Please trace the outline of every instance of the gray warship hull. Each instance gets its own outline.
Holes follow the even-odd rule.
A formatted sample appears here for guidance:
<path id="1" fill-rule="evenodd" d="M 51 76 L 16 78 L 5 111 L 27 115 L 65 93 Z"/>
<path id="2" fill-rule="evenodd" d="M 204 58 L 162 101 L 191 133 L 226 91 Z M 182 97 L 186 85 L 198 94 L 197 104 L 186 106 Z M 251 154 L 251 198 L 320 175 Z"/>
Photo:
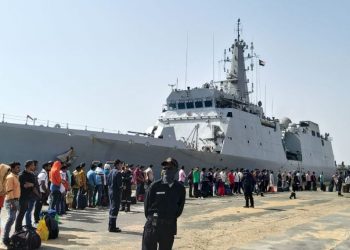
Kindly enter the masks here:
<path id="1" fill-rule="evenodd" d="M 154 164 L 157 177 L 161 169 L 160 164 L 164 159 L 170 156 L 176 158 L 180 165 L 184 165 L 187 170 L 194 167 L 219 167 L 256 169 L 267 169 L 276 171 L 283 170 L 289 171 L 306 169 L 318 172 L 322 171 L 327 175 L 331 175 L 334 170 L 328 167 L 302 166 L 297 162 L 290 161 L 278 162 L 207 152 L 202 152 L 190 149 L 178 148 L 179 146 L 169 144 L 166 140 L 133 135 L 117 134 L 98 132 L 56 128 L 38 126 L 0 123 L 0 162 L 20 161 L 22 163 L 29 159 L 36 159 L 41 163 L 51 160 L 57 159 L 57 156 L 65 152 L 72 147 L 74 148 L 74 160 L 72 163 L 72 167 L 82 162 L 88 163 L 97 160 L 103 162 L 120 159 L 130 164 L 136 164 L 145 165 Z"/>

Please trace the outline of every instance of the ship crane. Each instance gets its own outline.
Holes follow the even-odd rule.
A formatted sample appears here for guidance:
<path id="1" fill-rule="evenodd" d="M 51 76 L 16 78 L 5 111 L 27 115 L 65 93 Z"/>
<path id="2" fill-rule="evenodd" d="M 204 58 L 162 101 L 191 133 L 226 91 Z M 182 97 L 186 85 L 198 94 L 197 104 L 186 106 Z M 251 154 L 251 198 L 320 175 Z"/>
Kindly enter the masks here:
<path id="1" fill-rule="evenodd" d="M 186 143 L 190 148 L 198 150 L 198 136 L 199 136 L 198 132 L 199 128 L 199 124 L 197 124 L 191 132 L 187 139 L 185 141 Z"/>

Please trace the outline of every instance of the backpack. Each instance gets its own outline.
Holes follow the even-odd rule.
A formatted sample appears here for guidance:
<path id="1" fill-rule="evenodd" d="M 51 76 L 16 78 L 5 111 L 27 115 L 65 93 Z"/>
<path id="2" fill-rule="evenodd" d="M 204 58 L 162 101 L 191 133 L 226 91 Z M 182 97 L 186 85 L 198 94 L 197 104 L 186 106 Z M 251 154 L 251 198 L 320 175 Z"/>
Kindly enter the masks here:
<path id="1" fill-rule="evenodd" d="M 44 218 L 46 223 L 47 229 L 48 227 L 49 234 L 48 239 L 56 239 L 58 237 L 59 231 L 58 223 L 54 218 L 49 215 L 46 215 Z"/>
<path id="2" fill-rule="evenodd" d="M 13 250 L 32 250 L 40 248 L 41 244 L 41 240 L 40 236 L 36 233 L 35 228 L 25 227 L 23 227 L 21 231 L 13 234 L 10 239 L 10 243 L 9 244 L 8 249 Z"/>

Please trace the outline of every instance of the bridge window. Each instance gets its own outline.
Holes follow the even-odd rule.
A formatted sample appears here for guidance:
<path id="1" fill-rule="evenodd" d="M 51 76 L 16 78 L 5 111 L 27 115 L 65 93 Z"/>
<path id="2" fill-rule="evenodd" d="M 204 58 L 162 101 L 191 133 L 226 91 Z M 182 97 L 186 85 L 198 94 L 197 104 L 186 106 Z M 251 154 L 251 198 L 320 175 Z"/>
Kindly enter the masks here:
<path id="1" fill-rule="evenodd" d="M 194 103 L 192 102 L 187 102 L 186 104 L 186 108 L 189 109 L 193 109 L 194 107 Z"/>
<path id="2" fill-rule="evenodd" d="M 205 108 L 206 107 L 212 107 L 213 103 L 212 100 L 208 100 L 204 101 Z"/>
<path id="3" fill-rule="evenodd" d="M 232 117 L 232 112 L 228 112 L 227 115 L 227 117 Z"/>
<path id="4" fill-rule="evenodd" d="M 198 108 L 202 108 L 203 106 L 203 102 L 201 101 L 195 101 L 195 107 Z"/>
<path id="5" fill-rule="evenodd" d="M 312 136 L 315 136 L 316 135 L 315 131 L 312 131 Z"/>
<path id="6" fill-rule="evenodd" d="M 178 109 L 185 109 L 185 103 L 183 102 L 179 102 L 178 105 Z"/>
<path id="7" fill-rule="evenodd" d="M 176 103 L 170 103 L 169 105 L 169 109 L 172 110 L 176 109 Z"/>
<path id="8" fill-rule="evenodd" d="M 317 137 L 320 137 L 320 133 L 318 131 L 317 133 Z"/>

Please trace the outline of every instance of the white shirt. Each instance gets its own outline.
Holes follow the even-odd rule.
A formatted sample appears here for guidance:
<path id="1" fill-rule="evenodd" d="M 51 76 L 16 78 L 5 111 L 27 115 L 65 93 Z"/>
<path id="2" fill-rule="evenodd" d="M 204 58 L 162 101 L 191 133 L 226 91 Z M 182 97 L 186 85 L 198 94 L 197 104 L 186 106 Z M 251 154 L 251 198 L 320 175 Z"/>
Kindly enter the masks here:
<path id="1" fill-rule="evenodd" d="M 239 181 L 239 176 L 237 172 L 234 173 L 235 178 L 234 179 L 235 183 L 238 183 Z"/>
<path id="2" fill-rule="evenodd" d="M 220 175 L 222 182 L 226 183 L 226 181 L 227 177 L 226 172 L 222 171 L 221 170 Z"/>
<path id="3" fill-rule="evenodd" d="M 145 171 L 146 176 L 146 180 L 148 180 L 152 182 L 153 182 L 154 178 L 153 171 L 149 166 Z"/>
<path id="4" fill-rule="evenodd" d="M 186 176 L 185 172 L 182 168 L 181 170 L 180 168 L 178 181 L 183 182 L 185 182 Z"/>
<path id="5" fill-rule="evenodd" d="M 37 178 L 38 179 L 38 183 L 40 187 L 40 191 L 41 193 L 45 193 L 44 189 L 42 187 L 41 183 L 43 180 L 46 188 L 47 190 L 48 188 L 48 175 L 46 171 L 45 170 L 44 168 L 39 174 Z"/>
<path id="6" fill-rule="evenodd" d="M 345 180 L 345 184 L 350 184 L 350 176 L 347 176 Z"/>
<path id="7" fill-rule="evenodd" d="M 66 173 L 65 173 L 61 170 L 60 172 L 62 180 L 66 180 L 66 175 L 67 177 Z M 66 191 L 66 190 L 63 184 L 61 183 L 60 187 L 60 191 L 61 193 L 65 193 Z"/>

